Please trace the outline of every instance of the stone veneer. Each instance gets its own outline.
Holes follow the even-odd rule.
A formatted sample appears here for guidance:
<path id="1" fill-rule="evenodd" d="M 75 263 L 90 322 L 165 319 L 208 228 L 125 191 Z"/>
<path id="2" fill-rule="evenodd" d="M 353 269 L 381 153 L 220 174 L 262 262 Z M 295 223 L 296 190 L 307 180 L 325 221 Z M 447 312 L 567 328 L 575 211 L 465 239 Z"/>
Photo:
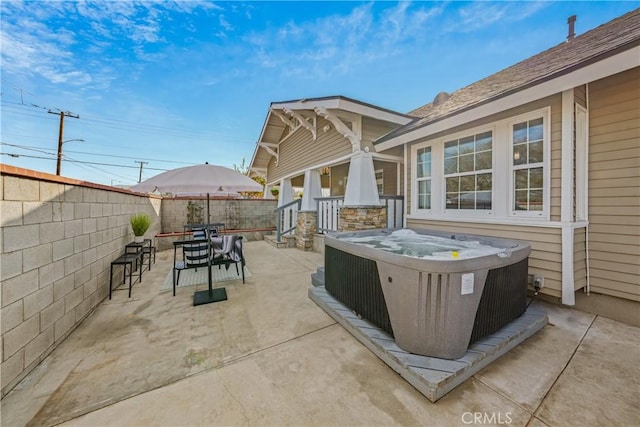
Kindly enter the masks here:
<path id="1" fill-rule="evenodd" d="M 339 214 L 339 220 L 338 225 L 339 231 L 355 231 L 382 228 L 387 228 L 387 210 L 386 206 L 341 206 Z"/>
<path id="2" fill-rule="evenodd" d="M 296 248 L 306 251 L 313 251 L 313 243 L 314 235 L 317 231 L 317 211 L 299 211 L 297 214 L 297 221 L 295 233 L 296 241 Z"/>

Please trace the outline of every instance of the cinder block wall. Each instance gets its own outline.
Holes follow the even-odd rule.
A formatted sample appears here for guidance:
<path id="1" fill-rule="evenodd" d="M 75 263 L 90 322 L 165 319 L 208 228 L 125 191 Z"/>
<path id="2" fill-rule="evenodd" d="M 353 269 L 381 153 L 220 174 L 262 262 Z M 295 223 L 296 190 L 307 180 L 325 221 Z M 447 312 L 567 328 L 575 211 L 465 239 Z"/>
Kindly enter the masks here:
<path id="1" fill-rule="evenodd" d="M 152 236 L 160 231 L 161 199 L 145 197 L 100 186 L 40 173 L 30 173 L 36 177 L 28 177 L 23 173 L 7 174 L 8 167 L 2 164 L 0 210 L 1 230 L 0 234 L 1 332 L 0 361 L 2 397 L 9 391 L 65 338 L 108 294 L 110 262 L 124 252 L 124 245 L 134 240 L 128 218 L 135 213 L 147 213 L 153 218 L 153 224 L 146 236 Z"/>
<path id="2" fill-rule="evenodd" d="M 211 199 L 210 204 L 210 214 L 211 222 L 220 222 L 225 223 L 225 229 L 230 230 L 267 229 L 276 228 L 276 215 L 277 201 L 262 199 L 238 199 L 231 200 Z M 206 197 L 198 197 L 188 198 L 181 197 L 177 198 L 163 198 L 161 215 L 162 221 L 162 233 L 183 231 L 183 226 L 187 223 L 189 202 L 201 204 L 204 221 L 206 221 Z"/>

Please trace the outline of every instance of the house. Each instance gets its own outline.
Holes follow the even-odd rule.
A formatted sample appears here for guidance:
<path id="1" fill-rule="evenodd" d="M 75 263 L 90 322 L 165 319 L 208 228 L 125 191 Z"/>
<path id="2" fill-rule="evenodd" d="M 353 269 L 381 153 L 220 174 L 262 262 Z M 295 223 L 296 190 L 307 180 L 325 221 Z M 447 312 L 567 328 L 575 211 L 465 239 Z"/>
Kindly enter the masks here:
<path id="1" fill-rule="evenodd" d="M 279 188 L 279 235 L 291 234 L 295 228 L 299 248 L 311 249 L 315 231 L 337 230 L 338 215 L 369 208 L 377 212 L 382 211 L 384 216 L 377 219 L 379 226 L 387 226 L 387 220 L 394 221 L 392 225 L 401 226 L 402 198 L 396 197 L 402 192 L 403 166 L 402 147 L 387 150 L 384 154 L 375 151 L 373 142 L 396 128 L 410 123 L 416 118 L 341 96 L 276 102 L 271 104 L 250 164 L 250 176 L 260 175 L 266 178 L 265 198 L 271 197 L 270 188 Z M 293 190 L 296 186 L 303 188 L 301 199 L 294 199 Z M 387 218 L 387 207 L 390 202 L 392 214 Z M 358 221 L 353 221 L 353 226 L 358 228 Z M 381 195 L 385 206 L 381 208 Z M 346 218 L 341 222 L 346 228 Z"/>
<path id="2" fill-rule="evenodd" d="M 595 299 L 613 313 L 626 310 L 637 318 L 640 287 L 640 8 L 574 38 L 570 19 L 570 36 L 563 43 L 450 94 L 441 93 L 431 102 L 408 113 L 413 119 L 396 127 L 373 141 L 374 158 L 399 158 L 402 176 L 396 181 L 402 185 L 404 226 L 513 238 L 529 241 L 532 247 L 528 273 L 544 277 L 543 293 L 568 305 L 579 304 L 587 310 Z"/>

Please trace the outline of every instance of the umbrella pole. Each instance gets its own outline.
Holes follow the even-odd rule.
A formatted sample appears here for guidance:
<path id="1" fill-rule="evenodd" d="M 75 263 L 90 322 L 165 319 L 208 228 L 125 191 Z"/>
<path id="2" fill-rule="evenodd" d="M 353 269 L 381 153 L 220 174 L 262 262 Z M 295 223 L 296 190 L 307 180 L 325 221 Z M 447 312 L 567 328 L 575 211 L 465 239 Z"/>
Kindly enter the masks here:
<path id="1" fill-rule="evenodd" d="M 206 226 L 207 228 L 205 235 L 208 241 L 207 244 L 208 268 L 208 290 L 200 291 L 194 293 L 194 300 L 193 304 L 194 306 L 227 300 L 226 288 L 218 288 L 214 290 L 212 284 L 212 262 L 211 249 L 212 251 L 211 239 L 209 235 L 210 229 L 210 196 L 207 192 L 207 222 Z"/>

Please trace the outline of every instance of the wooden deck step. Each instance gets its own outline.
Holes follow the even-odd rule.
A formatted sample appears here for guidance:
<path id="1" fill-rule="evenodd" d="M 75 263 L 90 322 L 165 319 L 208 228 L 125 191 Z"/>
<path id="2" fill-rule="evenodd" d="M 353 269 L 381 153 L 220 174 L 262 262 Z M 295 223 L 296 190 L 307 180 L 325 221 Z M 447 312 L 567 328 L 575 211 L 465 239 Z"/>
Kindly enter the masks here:
<path id="1" fill-rule="evenodd" d="M 349 309 L 331 296 L 322 285 L 309 289 L 309 298 L 325 311 L 364 345 L 432 402 L 436 401 L 479 371 L 544 327 L 548 322 L 547 314 L 542 310 L 532 306 L 519 318 L 508 324 L 496 333 L 486 337 L 471 345 L 463 357 L 455 360 L 450 360 L 412 354 L 398 347 L 392 337 L 366 320 L 360 318 Z"/>

